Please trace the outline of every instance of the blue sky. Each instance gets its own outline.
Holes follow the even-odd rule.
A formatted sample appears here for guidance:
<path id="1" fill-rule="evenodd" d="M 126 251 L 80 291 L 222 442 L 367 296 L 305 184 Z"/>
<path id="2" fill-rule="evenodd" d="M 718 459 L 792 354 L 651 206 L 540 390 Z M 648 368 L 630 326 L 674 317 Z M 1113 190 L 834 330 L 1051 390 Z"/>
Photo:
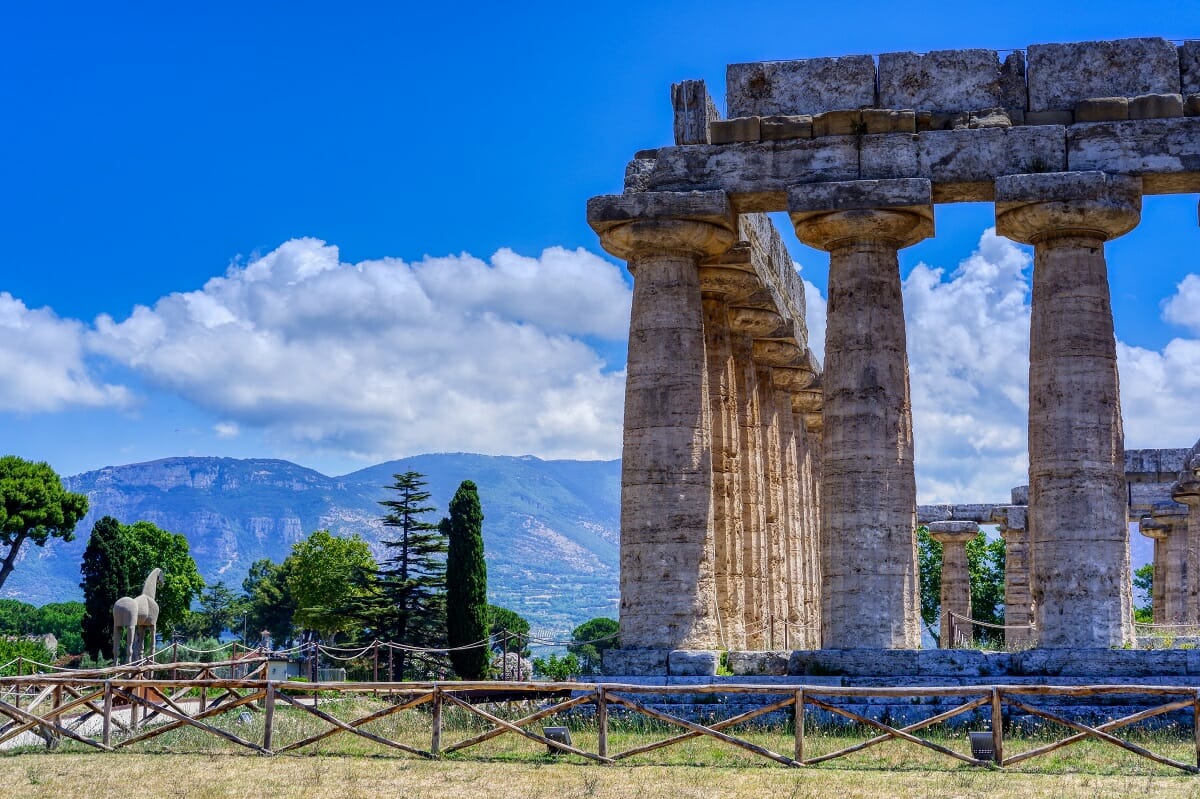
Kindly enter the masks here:
<path id="1" fill-rule="evenodd" d="M 216 3 L 188 5 L 48 3 L 6 9 L 0 31 L 0 235 L 1 326 L 0 364 L 20 364 L 23 377 L 0 389 L 0 427 L 5 451 L 48 461 L 62 473 L 177 454 L 286 457 L 333 474 L 420 451 L 460 449 L 551 457 L 616 457 L 629 276 L 601 251 L 583 216 L 587 197 L 619 190 L 624 163 L 636 150 L 670 143 L 669 83 L 699 76 L 723 105 L 724 67 L 731 62 L 964 47 L 1016 48 L 1042 42 L 1150 35 L 1200 37 L 1200 7 L 1189 3 L 767 3 L 425 4 Z M 968 499 L 1019 481 L 1023 460 L 1021 316 L 1028 307 L 996 311 L 995 301 L 1027 291 L 1027 251 L 987 237 L 991 205 L 938 207 L 938 237 L 902 253 L 914 307 L 956 323 L 962 346 L 946 346 L 938 317 L 913 317 L 914 377 L 923 499 Z M 1177 286 L 1200 269 L 1195 195 L 1148 198 L 1141 227 L 1109 247 L 1117 335 L 1124 344 L 1129 446 L 1188 446 L 1200 432 L 1171 403 L 1191 390 L 1169 374 L 1193 357 L 1197 304 Z M 804 277 L 823 293 L 825 257 L 792 243 Z M 917 368 L 942 377 L 918 386 Z"/>

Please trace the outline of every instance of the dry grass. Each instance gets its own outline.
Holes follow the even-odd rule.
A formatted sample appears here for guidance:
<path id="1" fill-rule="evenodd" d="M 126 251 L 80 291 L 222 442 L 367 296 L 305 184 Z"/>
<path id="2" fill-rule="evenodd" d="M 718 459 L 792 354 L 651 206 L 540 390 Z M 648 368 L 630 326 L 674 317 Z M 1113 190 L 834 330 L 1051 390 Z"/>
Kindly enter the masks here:
<path id="1" fill-rule="evenodd" d="M 381 796 L 404 796 L 431 799 L 495 796 L 618 799 L 645 799 L 728 796 L 771 796 L 779 799 L 885 797 L 970 797 L 1042 799 L 1109 797 L 1200 797 L 1200 777 L 1012 773 L 949 767 L 905 771 L 831 768 L 796 770 L 771 767 L 623 766 L 611 767 L 560 762 L 430 761 L 379 757 L 305 756 L 266 758 L 252 755 L 40 754 L 0 756 L 0 794 L 28 799 L 98 799 L 134 795 L 142 799 L 293 799 L 377 799 Z"/>
<path id="2" fill-rule="evenodd" d="M 1097 741 L 1087 741 L 1001 771 L 967 765 L 907 742 L 895 741 L 819 766 L 791 770 L 711 739 L 695 739 L 626 760 L 613 767 L 595 765 L 576 756 L 550 757 L 540 745 L 509 733 L 440 761 L 423 760 L 353 735 L 337 734 L 293 755 L 262 757 L 199 730 L 184 728 L 109 755 L 86 750 L 68 741 L 57 751 L 0 752 L 0 797 L 122 797 L 136 787 L 137 799 L 206 799 L 210 797 L 338 799 L 387 796 L 473 798 L 472 794 L 535 797 L 659 797 L 768 796 L 779 799 L 810 797 L 1056 797 L 1200 797 L 1200 780 Z M 366 725 L 371 732 L 424 749 L 430 744 L 428 709 L 406 711 Z M 1196 755 L 1190 729 L 1171 731 L 1132 730 L 1121 733 L 1155 751 L 1186 762 Z M 612 721 L 609 751 L 617 752 L 679 733 L 657 722 Z M 298 709 L 281 707 L 276 712 L 275 747 L 327 729 L 328 724 Z M 444 747 L 490 728 L 487 723 L 457 708 L 446 708 Z M 793 740 L 789 729 L 744 727 L 732 733 L 783 754 L 790 754 Z M 857 742 L 870 735 L 814 729 L 805 738 L 809 757 Z M 240 710 L 213 721 L 247 740 L 263 740 L 262 714 L 255 711 L 240 719 Z M 348 721 L 386 706 L 381 699 L 321 701 L 321 709 Z M 576 746 L 595 752 L 598 734 L 591 718 L 567 718 Z M 1006 738 L 1007 754 L 1029 749 L 1066 731 L 1059 729 L 1028 738 Z M 921 733 L 964 754 L 967 748 L 963 732 L 943 729 Z M 489 708 L 512 720 L 530 711 L 527 707 Z"/>

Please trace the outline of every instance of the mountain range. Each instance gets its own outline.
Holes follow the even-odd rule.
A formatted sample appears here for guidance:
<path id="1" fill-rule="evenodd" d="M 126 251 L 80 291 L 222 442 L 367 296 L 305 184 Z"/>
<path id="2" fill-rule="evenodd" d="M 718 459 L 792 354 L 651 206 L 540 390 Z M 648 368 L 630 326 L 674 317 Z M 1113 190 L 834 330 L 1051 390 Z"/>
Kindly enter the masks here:
<path id="1" fill-rule="evenodd" d="M 399 472 L 415 471 L 424 475 L 435 509 L 425 520 L 437 523 L 462 479 L 476 482 L 484 514 L 484 534 L 490 601 L 514 610 L 529 620 L 535 632 L 561 640 L 575 626 L 595 616 L 617 617 L 620 461 L 547 461 L 531 456 L 513 457 L 466 454 L 426 454 L 380 464 L 334 478 L 284 460 L 183 457 L 106 468 L 64 478 L 66 488 L 89 496 L 90 511 L 77 527 L 74 541 L 53 540 L 44 548 L 26 545 L 2 594 L 35 604 L 81 599 L 79 565 L 94 521 L 108 514 L 128 524 L 142 519 L 186 536 L 200 572 L 211 585 L 219 580 L 238 591 L 251 563 L 262 557 L 282 562 L 294 544 L 318 528 L 347 536 L 357 533 L 369 542 L 377 558 L 386 558 L 380 501 L 396 496 L 385 488 Z"/>

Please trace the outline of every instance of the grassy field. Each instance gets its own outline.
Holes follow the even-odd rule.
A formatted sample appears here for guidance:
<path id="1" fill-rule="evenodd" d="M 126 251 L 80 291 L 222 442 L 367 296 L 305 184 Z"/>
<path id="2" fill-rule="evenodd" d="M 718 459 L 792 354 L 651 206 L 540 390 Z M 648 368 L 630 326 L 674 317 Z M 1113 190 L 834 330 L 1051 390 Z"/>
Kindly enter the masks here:
<path id="1" fill-rule="evenodd" d="M 35 749 L 0 751 L 0 796 L 84 799 L 127 795 L 135 785 L 137 799 L 231 797 L 269 799 L 401 796 L 482 799 L 482 795 L 537 797 L 713 797 L 717 796 L 824 797 L 1077 797 L 1120 796 L 1200 798 L 1200 776 L 1191 776 L 1100 742 L 1086 741 L 1002 770 L 969 765 L 908 742 L 891 741 L 847 757 L 803 769 L 787 768 L 710 738 L 693 739 L 603 767 L 575 755 L 549 756 L 544 747 L 510 733 L 434 762 L 355 736 L 338 734 L 291 754 L 264 757 L 196 729 L 182 728 L 111 754 L 92 751 L 66 740 L 56 752 Z M 421 749 L 429 746 L 429 715 L 423 711 L 407 711 L 369 724 L 370 731 Z M 1196 750 L 1189 730 L 1127 730 L 1120 734 L 1163 755 L 1190 763 Z M 679 733 L 657 722 L 612 721 L 609 751 L 617 752 Z M 279 747 L 329 728 L 325 722 L 292 707 L 277 710 L 274 746 Z M 844 729 L 808 731 L 805 754 L 811 757 L 862 741 L 871 734 Z M 780 753 L 791 754 L 794 739 L 789 728 L 782 726 L 730 729 L 732 733 Z M 444 747 L 488 729 L 488 723 L 457 708 L 446 708 Z M 218 726 L 248 740 L 262 741 L 262 712 L 222 717 Z M 320 709 L 348 721 L 384 706 L 381 701 L 322 701 Z M 1008 735 L 1005 749 L 1010 755 L 1047 742 L 1066 731 L 1045 729 L 1034 735 Z M 594 752 L 598 734 L 591 719 L 568 719 L 575 745 Z M 965 755 L 969 751 L 963 732 L 944 728 L 920 733 Z M 490 709 L 513 720 L 529 710 L 519 707 Z"/>

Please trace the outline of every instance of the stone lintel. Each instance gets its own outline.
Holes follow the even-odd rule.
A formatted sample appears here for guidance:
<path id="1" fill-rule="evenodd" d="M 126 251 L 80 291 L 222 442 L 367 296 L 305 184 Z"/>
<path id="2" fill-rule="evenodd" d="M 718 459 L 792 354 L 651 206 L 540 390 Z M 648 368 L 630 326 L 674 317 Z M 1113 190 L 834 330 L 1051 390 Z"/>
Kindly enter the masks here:
<path id="1" fill-rule="evenodd" d="M 803 350 L 808 348 L 805 292 L 803 282 L 796 271 L 793 260 L 772 220 L 765 214 L 740 214 L 737 221 L 740 238 L 749 244 L 751 264 L 771 299 L 770 306 L 793 325 L 790 335 Z"/>
<path id="2" fill-rule="evenodd" d="M 978 535 L 979 525 L 972 521 L 940 521 L 929 523 L 928 529 L 932 538 L 944 544 L 953 543 L 959 543 L 964 544 L 972 540 Z"/>
<path id="3" fill-rule="evenodd" d="M 1027 525 L 1028 506 L 1024 505 L 1005 505 L 993 507 L 990 521 L 998 525 L 1002 536 L 1009 531 L 1016 531 L 1025 532 Z"/>
<path id="4" fill-rule="evenodd" d="M 1027 485 L 1013 487 L 1010 492 L 1010 500 L 1013 505 L 1022 505 L 1027 506 L 1029 502 L 1029 486 Z"/>
<path id="5" fill-rule="evenodd" d="M 646 220 L 679 220 L 703 222 L 733 230 L 735 226 L 729 199 L 723 191 L 693 191 L 675 192 L 651 191 L 649 192 L 596 196 L 589 199 L 587 205 L 587 219 L 593 230 L 600 234 L 627 223 Z"/>
<path id="6" fill-rule="evenodd" d="M 918 524 L 928 524 L 942 522 L 970 522 L 978 524 L 991 524 L 995 505 L 988 503 L 973 503 L 971 504 L 948 504 L 920 505 L 917 509 L 917 516 Z"/>
<path id="7" fill-rule="evenodd" d="M 810 212 L 819 213 L 834 211 L 892 209 L 909 211 L 920 214 L 932 216 L 932 190 L 929 179 L 913 178 L 894 179 L 862 180 L 799 184 L 788 189 L 788 209 L 790 213 Z"/>
<path id="8" fill-rule="evenodd" d="M 1167 482 L 1173 481 L 1184 467 L 1189 450 L 1185 448 L 1176 448 L 1172 449 L 1150 449 L 1124 450 L 1126 480 L 1142 482 L 1146 481 L 1159 482 L 1165 478 Z"/>
<path id="9" fill-rule="evenodd" d="M 1108 239 L 1116 238 L 1135 227 L 1140 217 L 1142 184 L 1139 178 L 1096 171 L 1087 171 L 1003 176 L 996 180 L 995 208 L 998 234 L 1029 244 L 1049 233 L 1061 230 L 1089 230 Z"/>
<path id="10" fill-rule="evenodd" d="M 1189 193 L 1200 191 L 1200 117 L 1100 122 L 1074 125 L 1066 130 L 1066 169 L 1074 171 L 1095 170 L 1143 177 L 1143 191 L 1148 194 Z"/>

